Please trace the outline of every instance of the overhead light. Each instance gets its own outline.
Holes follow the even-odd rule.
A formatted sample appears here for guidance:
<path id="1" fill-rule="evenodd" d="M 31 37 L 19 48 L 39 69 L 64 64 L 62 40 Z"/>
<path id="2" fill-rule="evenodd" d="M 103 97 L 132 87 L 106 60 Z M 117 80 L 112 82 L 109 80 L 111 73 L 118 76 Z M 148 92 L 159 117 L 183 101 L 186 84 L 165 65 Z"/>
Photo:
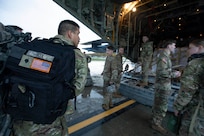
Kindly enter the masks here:
<path id="1" fill-rule="evenodd" d="M 134 6 L 139 2 L 135 1 L 132 1 L 134 2 L 125 3 L 124 5 L 124 9 L 128 10 L 132 10 Z"/>
<path id="2" fill-rule="evenodd" d="M 198 12 L 201 10 L 199 9 L 195 10 Z"/>
<path id="3" fill-rule="evenodd" d="M 124 9 L 125 14 L 126 14 L 133 9 L 138 2 L 139 1 L 132 1 L 134 2 L 125 3 L 123 7 Z"/>
<path id="4" fill-rule="evenodd" d="M 136 12 L 136 8 L 135 6 L 132 10 L 132 12 Z"/>
<path id="5" fill-rule="evenodd" d="M 179 20 L 181 20 L 181 17 L 179 17 Z"/>
<path id="6" fill-rule="evenodd" d="M 200 37 L 204 36 L 202 35 L 204 34 L 200 33 Z"/>
<path id="7" fill-rule="evenodd" d="M 166 7 L 167 5 L 165 2 L 163 6 Z"/>
<path id="8" fill-rule="evenodd" d="M 155 20 L 154 18 L 154 22 L 157 22 L 156 18 Z"/>

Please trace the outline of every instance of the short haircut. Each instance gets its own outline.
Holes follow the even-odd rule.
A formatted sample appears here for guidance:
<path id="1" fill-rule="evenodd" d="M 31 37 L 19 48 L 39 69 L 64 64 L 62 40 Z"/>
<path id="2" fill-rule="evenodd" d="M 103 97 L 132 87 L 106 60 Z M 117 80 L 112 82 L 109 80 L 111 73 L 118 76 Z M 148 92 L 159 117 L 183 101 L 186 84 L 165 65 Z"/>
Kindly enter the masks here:
<path id="1" fill-rule="evenodd" d="M 176 40 L 167 40 L 163 42 L 162 47 L 163 48 L 167 48 L 168 45 L 171 44 L 175 43 L 176 45 Z"/>
<path id="2" fill-rule="evenodd" d="M 114 50 L 114 47 L 110 45 L 106 47 L 108 48 L 106 49 L 113 50 Z"/>
<path id="3" fill-rule="evenodd" d="M 60 22 L 58 29 L 58 34 L 61 35 L 65 35 L 65 33 L 69 30 L 73 32 L 75 32 L 79 27 L 79 25 L 75 22 L 71 20 L 64 20 Z"/>
<path id="4" fill-rule="evenodd" d="M 192 44 L 198 47 L 199 46 L 203 46 L 204 48 L 204 39 L 197 39 L 190 42 L 190 44 Z"/>
<path id="5" fill-rule="evenodd" d="M 126 48 L 123 46 L 118 46 L 118 50 L 120 48 Z"/>

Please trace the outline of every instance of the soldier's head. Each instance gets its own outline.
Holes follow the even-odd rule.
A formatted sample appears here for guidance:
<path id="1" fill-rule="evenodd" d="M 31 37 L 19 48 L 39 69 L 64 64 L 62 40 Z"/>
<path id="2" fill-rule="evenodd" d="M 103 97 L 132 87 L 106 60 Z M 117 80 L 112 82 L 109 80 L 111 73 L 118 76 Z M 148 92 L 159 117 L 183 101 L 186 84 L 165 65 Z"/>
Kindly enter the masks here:
<path id="1" fill-rule="evenodd" d="M 197 54 L 204 53 L 204 39 L 198 39 L 191 41 L 189 44 L 188 55 L 191 56 L 193 54 Z"/>
<path id="2" fill-rule="evenodd" d="M 164 49 L 165 47 L 165 51 L 166 50 L 170 53 L 175 53 L 176 44 L 176 40 L 168 40 L 164 41 L 164 42 L 162 46 Z"/>
<path id="3" fill-rule="evenodd" d="M 119 46 L 118 49 L 118 53 L 122 55 L 124 54 L 124 46 Z"/>
<path id="4" fill-rule="evenodd" d="M 107 46 L 106 51 L 107 55 L 110 56 L 112 55 L 114 51 L 114 47 L 110 45 L 111 46 Z"/>
<path id="5" fill-rule="evenodd" d="M 142 38 L 143 43 L 145 43 L 149 41 L 149 37 L 147 35 L 143 35 Z"/>
<path id="6" fill-rule="evenodd" d="M 71 20 L 64 20 L 60 22 L 58 29 L 58 33 L 59 35 L 63 35 L 63 36 L 71 41 L 74 45 L 75 46 L 77 47 L 80 41 L 79 32 L 80 34 L 80 29 L 79 25 L 75 22 Z"/>

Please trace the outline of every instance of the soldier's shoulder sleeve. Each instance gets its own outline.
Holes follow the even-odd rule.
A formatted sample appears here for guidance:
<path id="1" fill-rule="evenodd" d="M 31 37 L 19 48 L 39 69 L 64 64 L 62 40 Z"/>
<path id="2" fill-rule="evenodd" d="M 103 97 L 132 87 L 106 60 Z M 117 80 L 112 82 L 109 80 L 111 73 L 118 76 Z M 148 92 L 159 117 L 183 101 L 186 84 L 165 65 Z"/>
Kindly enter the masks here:
<path id="1" fill-rule="evenodd" d="M 201 75 L 200 74 L 202 73 L 198 72 L 203 70 L 199 67 L 199 64 L 195 64 L 200 62 L 192 61 L 190 62 L 189 62 L 185 68 L 181 77 L 181 81 L 180 79 L 183 89 L 185 86 L 186 91 L 190 90 L 190 93 L 195 93 L 195 92 L 199 87 L 200 77 Z"/>
<path id="2" fill-rule="evenodd" d="M 168 63 L 167 65 L 168 61 L 168 59 L 164 56 L 162 55 L 158 58 L 157 63 L 157 76 L 161 78 L 169 78 L 171 76 L 169 71 L 168 68 Z"/>
<path id="3" fill-rule="evenodd" d="M 157 59 L 157 64 L 158 62 L 157 66 L 158 65 L 161 67 L 165 67 L 166 66 L 168 62 L 168 58 L 162 53 L 160 53 L 158 58 Z"/>
<path id="4" fill-rule="evenodd" d="M 167 58 L 163 57 L 161 58 L 161 62 L 167 64 L 168 62 Z"/>
<path id="5" fill-rule="evenodd" d="M 73 83 L 75 86 L 76 88 L 75 92 L 76 90 L 76 95 L 79 95 L 83 90 L 85 86 L 86 82 L 87 75 L 88 69 L 88 65 L 87 63 L 86 56 L 78 49 L 73 50 L 75 51 L 75 77 Z"/>

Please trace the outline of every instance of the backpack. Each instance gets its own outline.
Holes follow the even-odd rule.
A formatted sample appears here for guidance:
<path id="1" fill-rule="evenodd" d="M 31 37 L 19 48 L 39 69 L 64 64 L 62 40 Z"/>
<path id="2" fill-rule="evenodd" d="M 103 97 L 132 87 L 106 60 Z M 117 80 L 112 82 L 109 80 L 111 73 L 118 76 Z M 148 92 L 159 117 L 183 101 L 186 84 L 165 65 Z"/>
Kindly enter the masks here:
<path id="1" fill-rule="evenodd" d="M 72 81 L 75 75 L 75 58 L 74 47 L 70 45 L 62 45 L 66 43 L 54 43 L 54 39 L 36 39 L 30 42 L 25 42 L 12 46 L 9 55 L 7 59 L 5 68 L 3 74 L 3 81 L 2 90 L 4 90 L 6 94 L 6 97 L 4 101 L 5 105 L 3 108 L 12 118 L 14 120 L 32 121 L 37 124 L 50 124 L 58 117 L 64 114 L 66 110 L 68 101 L 70 99 L 76 98 L 74 88 Z"/>

